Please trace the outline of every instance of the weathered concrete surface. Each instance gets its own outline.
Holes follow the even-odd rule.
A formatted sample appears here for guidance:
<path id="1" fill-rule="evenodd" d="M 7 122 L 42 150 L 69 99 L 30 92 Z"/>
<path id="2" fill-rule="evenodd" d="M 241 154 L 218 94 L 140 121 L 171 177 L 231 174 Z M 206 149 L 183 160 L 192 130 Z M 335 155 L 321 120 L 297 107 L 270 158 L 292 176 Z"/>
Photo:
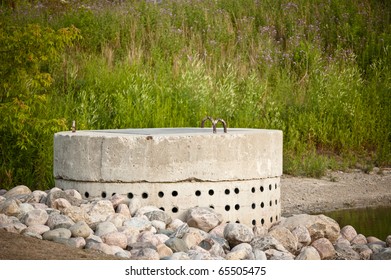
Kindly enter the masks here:
<path id="1" fill-rule="evenodd" d="M 192 128 L 178 129 L 150 129 L 142 130 L 132 129 L 113 132 L 105 131 L 90 131 L 64 132 L 56 133 L 54 137 L 54 175 L 56 179 L 91 182 L 177 182 L 189 180 L 206 181 L 227 181 L 277 177 L 282 175 L 282 132 L 277 130 L 231 129 L 225 134 L 220 131 L 216 134 L 211 133 L 211 129 Z"/>
<path id="2" fill-rule="evenodd" d="M 137 129 L 65 132 L 56 133 L 54 137 L 54 174 L 57 188 L 66 189 L 76 189 L 85 197 L 110 197 L 115 194 L 123 194 L 130 198 L 135 197 L 141 199 L 143 205 L 154 205 L 169 212 L 174 218 L 182 218 L 186 210 L 192 207 L 210 207 L 223 214 L 224 222 L 238 222 L 255 225 L 269 226 L 280 219 L 281 208 L 280 193 L 280 177 L 282 173 L 282 132 L 275 130 L 241 129 L 229 129 L 227 134 L 220 130 L 214 135 L 211 128 L 163 128 L 161 129 Z"/>

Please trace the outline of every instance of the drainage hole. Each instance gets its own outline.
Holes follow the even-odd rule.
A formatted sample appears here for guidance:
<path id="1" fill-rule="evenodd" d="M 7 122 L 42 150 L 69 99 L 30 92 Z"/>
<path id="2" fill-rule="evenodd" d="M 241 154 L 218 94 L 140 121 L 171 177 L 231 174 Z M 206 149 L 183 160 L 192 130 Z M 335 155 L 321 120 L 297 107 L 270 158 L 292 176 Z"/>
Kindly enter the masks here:
<path id="1" fill-rule="evenodd" d="M 230 211 L 230 206 L 228 205 L 226 205 L 225 208 L 226 211 Z"/>
<path id="2" fill-rule="evenodd" d="M 215 209 L 213 205 L 210 205 L 209 208 L 214 209 Z"/>
<path id="3" fill-rule="evenodd" d="M 252 220 L 252 225 L 256 226 L 254 225 L 256 225 L 256 220 Z"/>
<path id="4" fill-rule="evenodd" d="M 251 192 L 254 193 L 255 193 L 255 189 L 256 188 L 252 187 Z"/>
<path id="5" fill-rule="evenodd" d="M 276 215 L 275 220 L 278 221 L 278 216 L 277 217 Z"/>
<path id="6" fill-rule="evenodd" d="M 264 191 L 264 187 L 262 186 L 260 186 L 260 191 L 263 192 Z"/>
<path id="7" fill-rule="evenodd" d="M 201 195 L 201 191 L 197 190 L 195 193 L 196 196 L 200 196 Z"/>
<path id="8" fill-rule="evenodd" d="M 164 197 L 164 192 L 160 191 L 159 190 L 158 195 L 160 198 Z"/>
<path id="9" fill-rule="evenodd" d="M 261 220 L 261 225 L 264 225 L 265 222 L 263 218 Z"/>
<path id="10" fill-rule="evenodd" d="M 103 198 L 106 198 L 107 195 L 106 192 L 103 191 L 101 194 L 102 199 Z"/>
<path id="11" fill-rule="evenodd" d="M 272 190 L 272 186 L 273 185 L 269 184 L 269 190 Z"/>
<path id="12" fill-rule="evenodd" d="M 228 195 L 230 194 L 230 190 L 229 189 L 225 189 L 225 194 Z"/>
<path id="13" fill-rule="evenodd" d="M 277 189 L 277 183 L 275 183 L 275 189 Z"/>
<path id="14" fill-rule="evenodd" d="M 239 210 L 240 209 L 240 205 L 238 204 L 235 205 L 235 210 Z"/>
<path id="15" fill-rule="evenodd" d="M 163 207 L 158 208 L 163 211 L 165 211 L 165 208 Z"/>
<path id="16" fill-rule="evenodd" d="M 177 213 L 178 211 L 178 207 L 173 207 L 172 210 L 173 213 Z"/>
<path id="17" fill-rule="evenodd" d="M 251 206 L 253 210 L 254 209 L 256 208 L 256 204 L 254 203 L 253 202 Z"/>
<path id="18" fill-rule="evenodd" d="M 85 192 L 84 195 L 87 199 L 89 197 L 89 193 L 87 192 Z"/>
<path id="19" fill-rule="evenodd" d="M 272 224 L 273 220 L 273 217 L 270 217 L 270 221 Z"/>
<path id="20" fill-rule="evenodd" d="M 173 191 L 172 194 L 173 197 L 175 197 L 179 194 L 178 193 L 177 191 Z"/>
<path id="21" fill-rule="evenodd" d="M 145 191 L 142 195 L 143 200 L 144 199 L 147 199 L 148 197 L 148 193 L 145 193 Z"/>
<path id="22" fill-rule="evenodd" d="M 239 224 L 241 222 L 238 220 L 237 219 L 235 223 Z"/>
<path id="23" fill-rule="evenodd" d="M 272 201 L 270 201 L 269 204 L 270 208 L 272 205 Z"/>
<path id="24" fill-rule="evenodd" d="M 133 193 L 128 193 L 127 196 L 130 200 L 131 199 L 134 197 Z"/>
<path id="25" fill-rule="evenodd" d="M 239 189 L 237 188 L 234 189 L 235 194 L 238 194 L 239 193 Z"/>
<path id="26" fill-rule="evenodd" d="M 275 203 L 276 206 L 278 202 L 276 198 Z"/>
<path id="27" fill-rule="evenodd" d="M 116 195 L 116 193 L 112 193 L 112 196 Z"/>
<path id="28" fill-rule="evenodd" d="M 214 190 L 210 189 L 212 190 L 209 190 L 208 194 L 211 196 L 214 195 Z"/>
<path id="29" fill-rule="evenodd" d="M 264 202 L 261 203 L 261 208 L 264 208 Z"/>

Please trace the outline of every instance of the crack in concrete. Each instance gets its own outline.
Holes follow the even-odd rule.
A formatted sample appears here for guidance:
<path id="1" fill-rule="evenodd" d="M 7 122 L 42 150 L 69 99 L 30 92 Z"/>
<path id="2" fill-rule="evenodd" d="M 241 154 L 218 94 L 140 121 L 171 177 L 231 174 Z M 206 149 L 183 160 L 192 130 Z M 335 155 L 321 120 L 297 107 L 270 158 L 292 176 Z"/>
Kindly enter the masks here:
<path id="1" fill-rule="evenodd" d="M 90 183 L 103 183 L 114 184 L 112 183 L 124 184 L 122 183 L 129 184 L 145 183 L 156 184 L 168 184 L 183 183 L 188 182 L 193 183 L 191 182 L 203 183 L 207 183 L 234 182 L 256 181 L 260 180 L 271 179 L 280 178 L 279 176 L 275 177 L 257 178 L 247 179 L 243 179 L 221 180 L 204 180 L 194 177 L 189 178 L 181 180 L 173 181 L 150 181 L 146 180 L 128 181 L 122 181 L 118 180 L 114 181 L 103 180 L 103 179 L 95 181 L 83 180 L 75 180 L 64 178 L 59 176 L 54 178 L 56 179 L 54 180 L 61 180 L 73 182 Z"/>

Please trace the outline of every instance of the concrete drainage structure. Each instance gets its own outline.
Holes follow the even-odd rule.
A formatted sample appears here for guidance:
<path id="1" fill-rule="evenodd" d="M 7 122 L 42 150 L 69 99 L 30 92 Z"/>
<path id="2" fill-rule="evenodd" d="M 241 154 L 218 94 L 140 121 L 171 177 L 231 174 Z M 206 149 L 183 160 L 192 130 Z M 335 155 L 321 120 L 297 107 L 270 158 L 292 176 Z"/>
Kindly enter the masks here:
<path id="1" fill-rule="evenodd" d="M 125 129 L 67 132 L 56 133 L 54 137 L 54 174 L 56 187 L 63 189 L 76 189 L 86 198 L 97 197 L 108 198 L 115 194 L 123 194 L 130 198 L 138 197 L 144 205 L 154 205 L 169 213 L 174 218 L 183 219 L 187 209 L 195 206 L 212 208 L 223 216 L 224 222 L 238 222 L 250 225 L 260 225 L 269 227 L 281 218 L 280 179 L 282 172 L 282 132 L 277 130 L 245 129 L 231 129 L 226 133 L 212 133 L 211 128 L 158 128 L 154 129 Z"/>

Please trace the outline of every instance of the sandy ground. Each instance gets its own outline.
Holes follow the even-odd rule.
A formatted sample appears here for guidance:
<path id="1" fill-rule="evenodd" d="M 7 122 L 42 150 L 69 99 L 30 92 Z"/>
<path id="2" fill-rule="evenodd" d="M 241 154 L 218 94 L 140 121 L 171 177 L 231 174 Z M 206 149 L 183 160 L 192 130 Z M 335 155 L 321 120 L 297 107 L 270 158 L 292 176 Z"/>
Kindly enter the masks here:
<path id="1" fill-rule="evenodd" d="M 311 214 L 329 212 L 335 210 L 357 208 L 383 206 L 391 206 L 391 169 L 384 169 L 381 174 L 375 173 L 367 174 L 360 171 L 353 171 L 348 173 L 342 172 L 333 172 L 326 176 L 320 179 L 306 178 L 300 178 L 283 175 L 281 182 L 282 215 L 287 216 L 300 213 L 309 213 Z"/>
<path id="2" fill-rule="evenodd" d="M 385 169 L 379 174 L 375 173 L 367 174 L 357 171 L 353 171 L 348 173 L 340 172 L 333 172 L 321 179 L 303 178 L 293 177 L 284 175 L 281 180 L 281 192 L 282 216 L 287 216 L 300 213 L 307 213 L 311 214 L 328 212 L 333 210 L 340 209 L 381 206 L 391 206 L 391 169 Z M 11 260 L 43 260 L 47 259 L 66 260 L 93 260 L 104 259 L 109 260 L 117 258 L 90 250 L 74 249 L 61 244 L 37 239 L 16 234 L 0 231 L 0 259 Z"/>

